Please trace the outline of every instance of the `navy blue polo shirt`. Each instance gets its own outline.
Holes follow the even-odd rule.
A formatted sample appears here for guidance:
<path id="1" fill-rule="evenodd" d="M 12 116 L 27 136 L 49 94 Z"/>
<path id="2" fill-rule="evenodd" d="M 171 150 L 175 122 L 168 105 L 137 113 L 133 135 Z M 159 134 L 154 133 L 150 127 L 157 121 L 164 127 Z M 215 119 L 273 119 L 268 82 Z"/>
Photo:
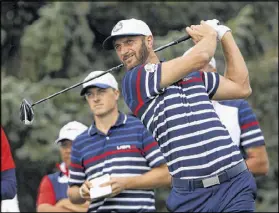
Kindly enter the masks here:
<path id="1" fill-rule="evenodd" d="M 146 129 L 140 120 L 134 117 L 119 113 L 118 121 L 112 126 L 106 135 L 98 130 L 93 122 L 89 129 L 77 137 L 74 141 L 72 146 L 70 172 L 69 186 L 77 185 L 81 186 L 85 180 L 89 180 L 103 175 L 108 174 L 112 177 L 118 177 L 139 176 L 149 171 L 153 168 L 166 163 L 164 158 L 157 143 L 152 136 Z M 89 211 L 144 211 L 155 211 L 154 190 L 124 190 L 122 193 L 112 198 L 101 199 L 90 204 Z"/>
<path id="2" fill-rule="evenodd" d="M 141 120 L 148 130 L 152 133 L 154 138 L 158 141 L 172 176 L 176 178 L 187 179 L 194 179 L 207 177 L 218 173 L 237 164 L 243 160 L 242 156 L 237 146 L 233 142 L 227 130 L 218 117 L 210 100 L 215 93 L 219 85 L 219 73 L 194 71 L 179 81 L 165 88 L 160 89 L 161 73 L 161 67 L 162 63 L 154 64 L 140 65 L 126 72 L 122 82 L 122 92 L 125 102 L 134 114 Z"/>

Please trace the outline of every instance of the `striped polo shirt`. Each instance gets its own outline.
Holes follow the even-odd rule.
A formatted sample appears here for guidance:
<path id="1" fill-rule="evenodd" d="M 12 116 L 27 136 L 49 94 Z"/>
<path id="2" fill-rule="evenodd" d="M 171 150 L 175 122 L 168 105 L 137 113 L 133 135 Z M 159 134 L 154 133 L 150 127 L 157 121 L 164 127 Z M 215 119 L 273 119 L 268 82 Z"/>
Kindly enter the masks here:
<path id="1" fill-rule="evenodd" d="M 122 92 L 126 103 L 132 111 L 144 124 L 149 131 L 152 132 L 153 136 L 159 143 L 164 156 L 166 158 L 170 173 L 174 178 L 189 179 L 194 179 L 207 177 L 218 173 L 237 164 L 243 160 L 242 156 L 238 148 L 233 142 L 227 130 L 221 122 L 216 113 L 210 100 L 217 90 L 219 83 L 219 77 L 218 73 L 192 72 L 181 80 L 171 85 L 166 88 L 160 89 L 161 69 L 161 63 L 155 64 L 140 65 L 126 72 L 122 82 Z"/>
<path id="2" fill-rule="evenodd" d="M 265 145 L 264 137 L 260 127 L 256 116 L 247 101 L 243 99 L 239 99 L 237 100 L 213 101 L 212 101 L 214 108 L 220 119 L 223 124 L 225 125 L 229 132 L 232 139 L 237 146 L 239 146 L 244 158 L 247 158 L 245 150 L 252 147 L 262 146 Z"/>
<path id="3" fill-rule="evenodd" d="M 146 129 L 139 119 L 120 113 L 115 124 L 110 129 L 106 135 L 98 130 L 93 122 L 89 129 L 77 137 L 74 141 L 72 146 L 70 172 L 69 186 L 77 185 L 81 186 L 85 180 L 89 180 L 103 175 L 108 174 L 112 177 L 120 177 L 139 176 L 162 164 L 166 163 L 159 146 L 150 133 Z M 125 190 L 113 198 L 98 199 L 92 202 L 89 207 L 89 211 L 95 211 L 99 212 L 104 211 L 129 212 L 142 212 L 155 211 L 154 190 Z"/>

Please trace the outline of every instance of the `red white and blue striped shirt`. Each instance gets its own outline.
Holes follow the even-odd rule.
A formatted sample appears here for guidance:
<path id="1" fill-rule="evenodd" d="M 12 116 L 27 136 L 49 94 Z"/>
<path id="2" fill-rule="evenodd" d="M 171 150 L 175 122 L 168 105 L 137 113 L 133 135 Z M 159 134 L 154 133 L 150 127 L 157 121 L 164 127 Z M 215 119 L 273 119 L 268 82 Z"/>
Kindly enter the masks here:
<path id="1" fill-rule="evenodd" d="M 237 100 L 213 101 L 212 102 L 215 110 L 219 117 L 221 121 L 227 128 L 230 134 L 232 139 L 235 143 L 240 149 L 242 153 L 244 158 L 246 158 L 246 149 L 253 147 L 261 146 L 265 145 L 264 136 L 260 127 L 259 123 L 255 114 L 247 101 L 242 99 Z"/>
<path id="2" fill-rule="evenodd" d="M 85 180 L 89 180 L 103 175 L 108 174 L 112 177 L 118 177 L 139 176 L 149 171 L 153 168 L 166 163 L 158 144 L 144 126 L 138 118 L 120 113 L 116 124 L 112 126 L 106 135 L 98 130 L 93 123 L 90 128 L 75 139 L 72 146 L 69 185 L 76 185 L 81 186 Z M 125 190 L 116 196 L 111 198 L 100 199 L 91 203 L 89 207 L 89 212 L 94 211 L 109 211 L 124 212 L 128 211 L 133 212 L 155 212 L 155 205 L 154 190 Z"/>
<path id="3" fill-rule="evenodd" d="M 210 100 L 217 90 L 219 83 L 219 76 L 217 73 L 193 72 L 181 80 L 171 85 L 166 88 L 160 89 L 161 69 L 161 63 L 150 65 L 140 65 L 126 72 L 122 82 L 122 92 L 126 103 L 131 110 L 143 123 L 153 136 L 159 143 L 164 156 L 166 158 L 170 173 L 174 178 L 189 179 L 204 178 L 218 173 L 237 164 L 243 160 L 242 156 L 238 148 L 233 142 L 227 130 L 221 122 L 216 113 Z"/>

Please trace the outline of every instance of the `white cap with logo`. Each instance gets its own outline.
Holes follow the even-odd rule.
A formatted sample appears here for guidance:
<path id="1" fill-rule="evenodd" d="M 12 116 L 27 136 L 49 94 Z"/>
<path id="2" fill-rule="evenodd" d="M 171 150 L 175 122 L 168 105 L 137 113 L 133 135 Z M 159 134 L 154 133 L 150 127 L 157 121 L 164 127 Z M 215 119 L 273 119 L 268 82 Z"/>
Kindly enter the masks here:
<path id="1" fill-rule="evenodd" d="M 80 93 L 81 96 L 83 96 L 88 88 L 94 87 L 105 88 L 113 88 L 118 90 L 118 84 L 115 78 L 112 74 L 108 73 L 105 74 L 101 76 L 87 82 L 86 81 L 100 74 L 106 72 L 104 71 L 92 71 L 84 80 L 82 86 L 83 87 Z"/>
<path id="2" fill-rule="evenodd" d="M 58 138 L 55 141 L 56 144 L 62 140 L 67 139 L 72 141 L 76 139 L 75 138 L 86 130 L 88 129 L 88 127 L 81 123 L 76 121 L 72 121 L 68 123 L 61 128 L 59 134 Z"/>
<path id="3" fill-rule="evenodd" d="M 212 57 L 209 63 L 212 67 L 216 69 L 216 61 L 214 57 Z M 188 54 L 192 49 L 194 47 L 192 47 L 186 51 L 183 55 L 184 56 Z"/>
<path id="4" fill-rule="evenodd" d="M 103 43 L 103 48 L 106 49 L 113 49 L 113 39 L 118 36 L 131 36 L 142 35 L 147 36 L 152 35 L 152 33 L 150 29 L 146 23 L 140 20 L 132 18 L 133 19 L 122 20 L 117 23 L 114 27 L 111 32 L 111 35 L 105 39 L 105 40 Z"/>

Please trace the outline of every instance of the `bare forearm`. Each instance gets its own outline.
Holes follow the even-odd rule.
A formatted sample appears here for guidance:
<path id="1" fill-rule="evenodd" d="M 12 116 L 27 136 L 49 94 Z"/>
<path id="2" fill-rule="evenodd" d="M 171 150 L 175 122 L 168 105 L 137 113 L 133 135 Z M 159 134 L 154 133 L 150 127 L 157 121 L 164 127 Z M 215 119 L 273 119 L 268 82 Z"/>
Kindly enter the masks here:
<path id="1" fill-rule="evenodd" d="M 261 159 L 257 158 L 248 158 L 247 160 L 246 158 L 246 163 L 249 170 L 251 172 L 255 175 L 267 175 L 267 174 L 269 170 L 269 162 L 266 160 Z"/>
<path id="2" fill-rule="evenodd" d="M 69 187 L 67 193 L 70 200 L 73 204 L 82 204 L 86 202 L 86 200 L 80 196 L 79 191 L 79 187 L 77 186 L 71 186 L 73 187 Z"/>
<path id="3" fill-rule="evenodd" d="M 176 58 L 172 60 L 165 62 L 162 63 L 162 70 L 160 88 L 164 88 L 176 82 L 184 77 L 190 73 L 194 71 L 196 71 L 208 64 L 215 52 L 216 47 L 217 43 L 216 38 L 216 34 L 210 34 L 206 36 L 196 44 L 190 53 L 185 56 Z"/>
<path id="4" fill-rule="evenodd" d="M 51 205 L 52 204 L 40 204 L 39 206 L 38 204 L 37 211 L 38 212 L 71 212 L 71 211 L 65 208 Z"/>
<path id="5" fill-rule="evenodd" d="M 224 75 L 224 76 L 237 84 L 245 91 L 246 91 L 250 94 L 251 93 L 251 89 L 250 85 L 249 76 L 248 70 L 244 59 L 231 33 L 232 32 L 227 32 L 222 39 L 221 42 L 226 63 L 226 69 Z"/>
<path id="6" fill-rule="evenodd" d="M 171 183 L 171 177 L 169 173 L 169 171 L 166 165 L 156 168 L 154 168 L 150 171 L 144 174 L 139 177 L 138 176 L 134 177 L 128 177 L 127 180 L 125 188 L 128 189 L 152 189 L 162 187 L 169 187 Z"/>
<path id="7" fill-rule="evenodd" d="M 68 205 L 64 207 L 67 208 L 69 211 L 74 212 L 87 212 L 89 204 L 88 206 L 88 203 L 85 204 L 87 205 L 83 204 L 74 204 L 70 203 L 72 204 L 66 204 Z"/>

